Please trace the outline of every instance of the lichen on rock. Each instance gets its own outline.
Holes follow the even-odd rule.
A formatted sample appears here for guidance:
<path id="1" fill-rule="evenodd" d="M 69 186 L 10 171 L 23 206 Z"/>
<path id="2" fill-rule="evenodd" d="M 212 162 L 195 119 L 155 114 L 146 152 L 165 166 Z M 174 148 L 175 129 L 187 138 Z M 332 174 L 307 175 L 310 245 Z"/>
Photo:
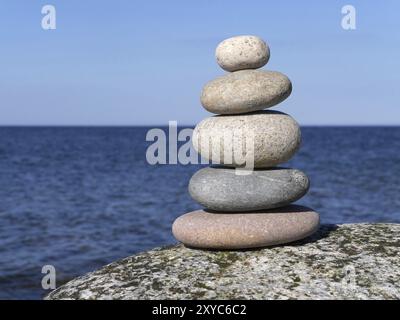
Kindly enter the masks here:
<path id="1" fill-rule="evenodd" d="M 400 299 L 400 224 L 349 224 L 347 225 L 323 225 L 317 233 L 307 239 L 284 246 L 244 251 L 208 251 L 187 248 L 181 245 L 159 248 L 117 261 L 98 270 L 73 280 L 50 293 L 45 299 Z"/>

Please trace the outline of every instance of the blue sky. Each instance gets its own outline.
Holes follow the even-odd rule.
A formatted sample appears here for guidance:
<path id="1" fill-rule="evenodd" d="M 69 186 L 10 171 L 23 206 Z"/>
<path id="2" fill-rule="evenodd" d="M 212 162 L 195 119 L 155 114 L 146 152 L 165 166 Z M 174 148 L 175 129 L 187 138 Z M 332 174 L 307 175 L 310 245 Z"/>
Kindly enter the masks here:
<path id="1" fill-rule="evenodd" d="M 166 125 L 170 119 L 184 125 L 193 124 L 210 115 L 201 106 L 199 99 L 202 86 L 208 81 L 224 73 L 215 62 L 214 51 L 219 41 L 234 35 L 255 34 L 265 39 L 271 50 L 271 59 L 264 68 L 284 72 L 293 82 L 293 93 L 287 100 L 274 108 L 289 113 L 302 125 L 400 124 L 400 6 L 400 1 L 299 1 L 293 0 L 263 1 L 176 1 L 121 1 L 56 0 L 50 1 L 0 0 L 0 125 Z M 45 31 L 41 27 L 41 7 L 46 4 L 55 5 L 57 12 L 57 29 Z M 356 8 L 357 30 L 346 31 L 341 28 L 341 7 L 350 3 Z"/>

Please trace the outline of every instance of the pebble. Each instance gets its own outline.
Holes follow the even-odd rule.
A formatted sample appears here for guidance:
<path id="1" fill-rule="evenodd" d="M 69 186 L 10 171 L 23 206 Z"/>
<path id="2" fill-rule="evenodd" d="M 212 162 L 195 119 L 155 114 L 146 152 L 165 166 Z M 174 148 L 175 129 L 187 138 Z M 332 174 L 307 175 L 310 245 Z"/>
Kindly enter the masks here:
<path id="1" fill-rule="evenodd" d="M 270 50 L 266 43 L 260 37 L 249 35 L 242 36 L 238 36 L 226 39 L 217 46 L 216 55 L 217 62 L 223 70 L 230 71 L 230 72 L 245 69 L 256 69 L 262 67 L 268 62 L 270 55 Z"/>
<path id="2" fill-rule="evenodd" d="M 208 249 L 242 249 L 263 247 L 293 242 L 307 237 L 317 231 L 319 224 L 319 214 L 306 207 L 294 205 L 271 210 L 248 213 L 219 213 L 202 210 L 194 211 L 181 216 L 175 220 L 172 229 L 176 239 L 189 247 Z"/>
<path id="3" fill-rule="evenodd" d="M 203 106 L 207 111 L 217 114 L 235 114 L 246 113 L 265 109 L 277 105 L 291 95 L 292 85 L 288 77 L 279 72 L 273 71 L 243 70 L 219 77 L 211 81 L 204 86 L 200 99 Z"/>
<path id="4" fill-rule="evenodd" d="M 211 161 L 215 164 L 223 164 L 231 167 L 264 168 L 274 166 L 287 161 L 293 156 L 300 146 L 301 138 L 301 134 L 299 126 L 295 120 L 285 113 L 274 111 L 261 111 L 243 115 L 234 115 L 214 116 L 203 120 L 195 127 L 192 137 L 192 142 L 195 150 L 205 159 Z"/>
<path id="5" fill-rule="evenodd" d="M 201 169 L 194 174 L 189 183 L 189 192 L 192 198 L 197 202 L 208 209 L 219 211 L 240 211 L 270 209 L 288 205 L 304 196 L 308 190 L 310 185 L 309 180 L 305 174 L 299 170 L 288 168 L 276 168 L 255 170 L 248 175 L 238 175 L 235 169 L 215 166 Z"/>

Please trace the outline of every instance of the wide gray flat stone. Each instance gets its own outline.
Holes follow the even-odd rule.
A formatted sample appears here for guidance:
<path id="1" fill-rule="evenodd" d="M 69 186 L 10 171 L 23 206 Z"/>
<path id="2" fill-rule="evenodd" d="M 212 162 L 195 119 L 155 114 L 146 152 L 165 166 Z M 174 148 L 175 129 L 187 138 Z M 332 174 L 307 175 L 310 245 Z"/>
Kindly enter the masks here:
<path id="1" fill-rule="evenodd" d="M 305 174 L 299 170 L 288 168 L 275 168 L 255 170 L 246 175 L 238 175 L 235 169 L 215 166 L 201 169 L 194 174 L 189 183 L 189 193 L 194 200 L 206 208 L 218 211 L 241 211 L 271 209 L 288 205 L 304 196 L 309 188 L 309 180 Z"/>
<path id="2" fill-rule="evenodd" d="M 99 270 L 71 281 L 51 293 L 46 299 L 241 299 L 400 299 L 400 224 L 350 224 L 336 226 L 328 225 L 322 226 L 318 232 L 308 239 L 294 244 L 259 250 L 243 251 L 208 251 L 189 249 L 181 245 L 155 249 L 113 263 Z"/>

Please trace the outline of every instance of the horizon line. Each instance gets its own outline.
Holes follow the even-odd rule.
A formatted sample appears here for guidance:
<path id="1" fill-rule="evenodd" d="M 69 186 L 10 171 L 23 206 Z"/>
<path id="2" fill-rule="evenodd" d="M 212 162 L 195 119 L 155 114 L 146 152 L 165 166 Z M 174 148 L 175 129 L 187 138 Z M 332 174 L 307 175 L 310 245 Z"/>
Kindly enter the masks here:
<path id="1" fill-rule="evenodd" d="M 55 128 L 60 127 L 106 127 L 114 128 L 123 127 L 155 127 L 153 128 L 162 127 L 168 127 L 168 124 L 0 124 L 0 128 L 15 127 L 51 127 Z M 400 123 L 398 124 L 298 124 L 302 127 L 400 127 Z M 178 127 L 195 127 L 197 124 L 179 124 Z"/>

